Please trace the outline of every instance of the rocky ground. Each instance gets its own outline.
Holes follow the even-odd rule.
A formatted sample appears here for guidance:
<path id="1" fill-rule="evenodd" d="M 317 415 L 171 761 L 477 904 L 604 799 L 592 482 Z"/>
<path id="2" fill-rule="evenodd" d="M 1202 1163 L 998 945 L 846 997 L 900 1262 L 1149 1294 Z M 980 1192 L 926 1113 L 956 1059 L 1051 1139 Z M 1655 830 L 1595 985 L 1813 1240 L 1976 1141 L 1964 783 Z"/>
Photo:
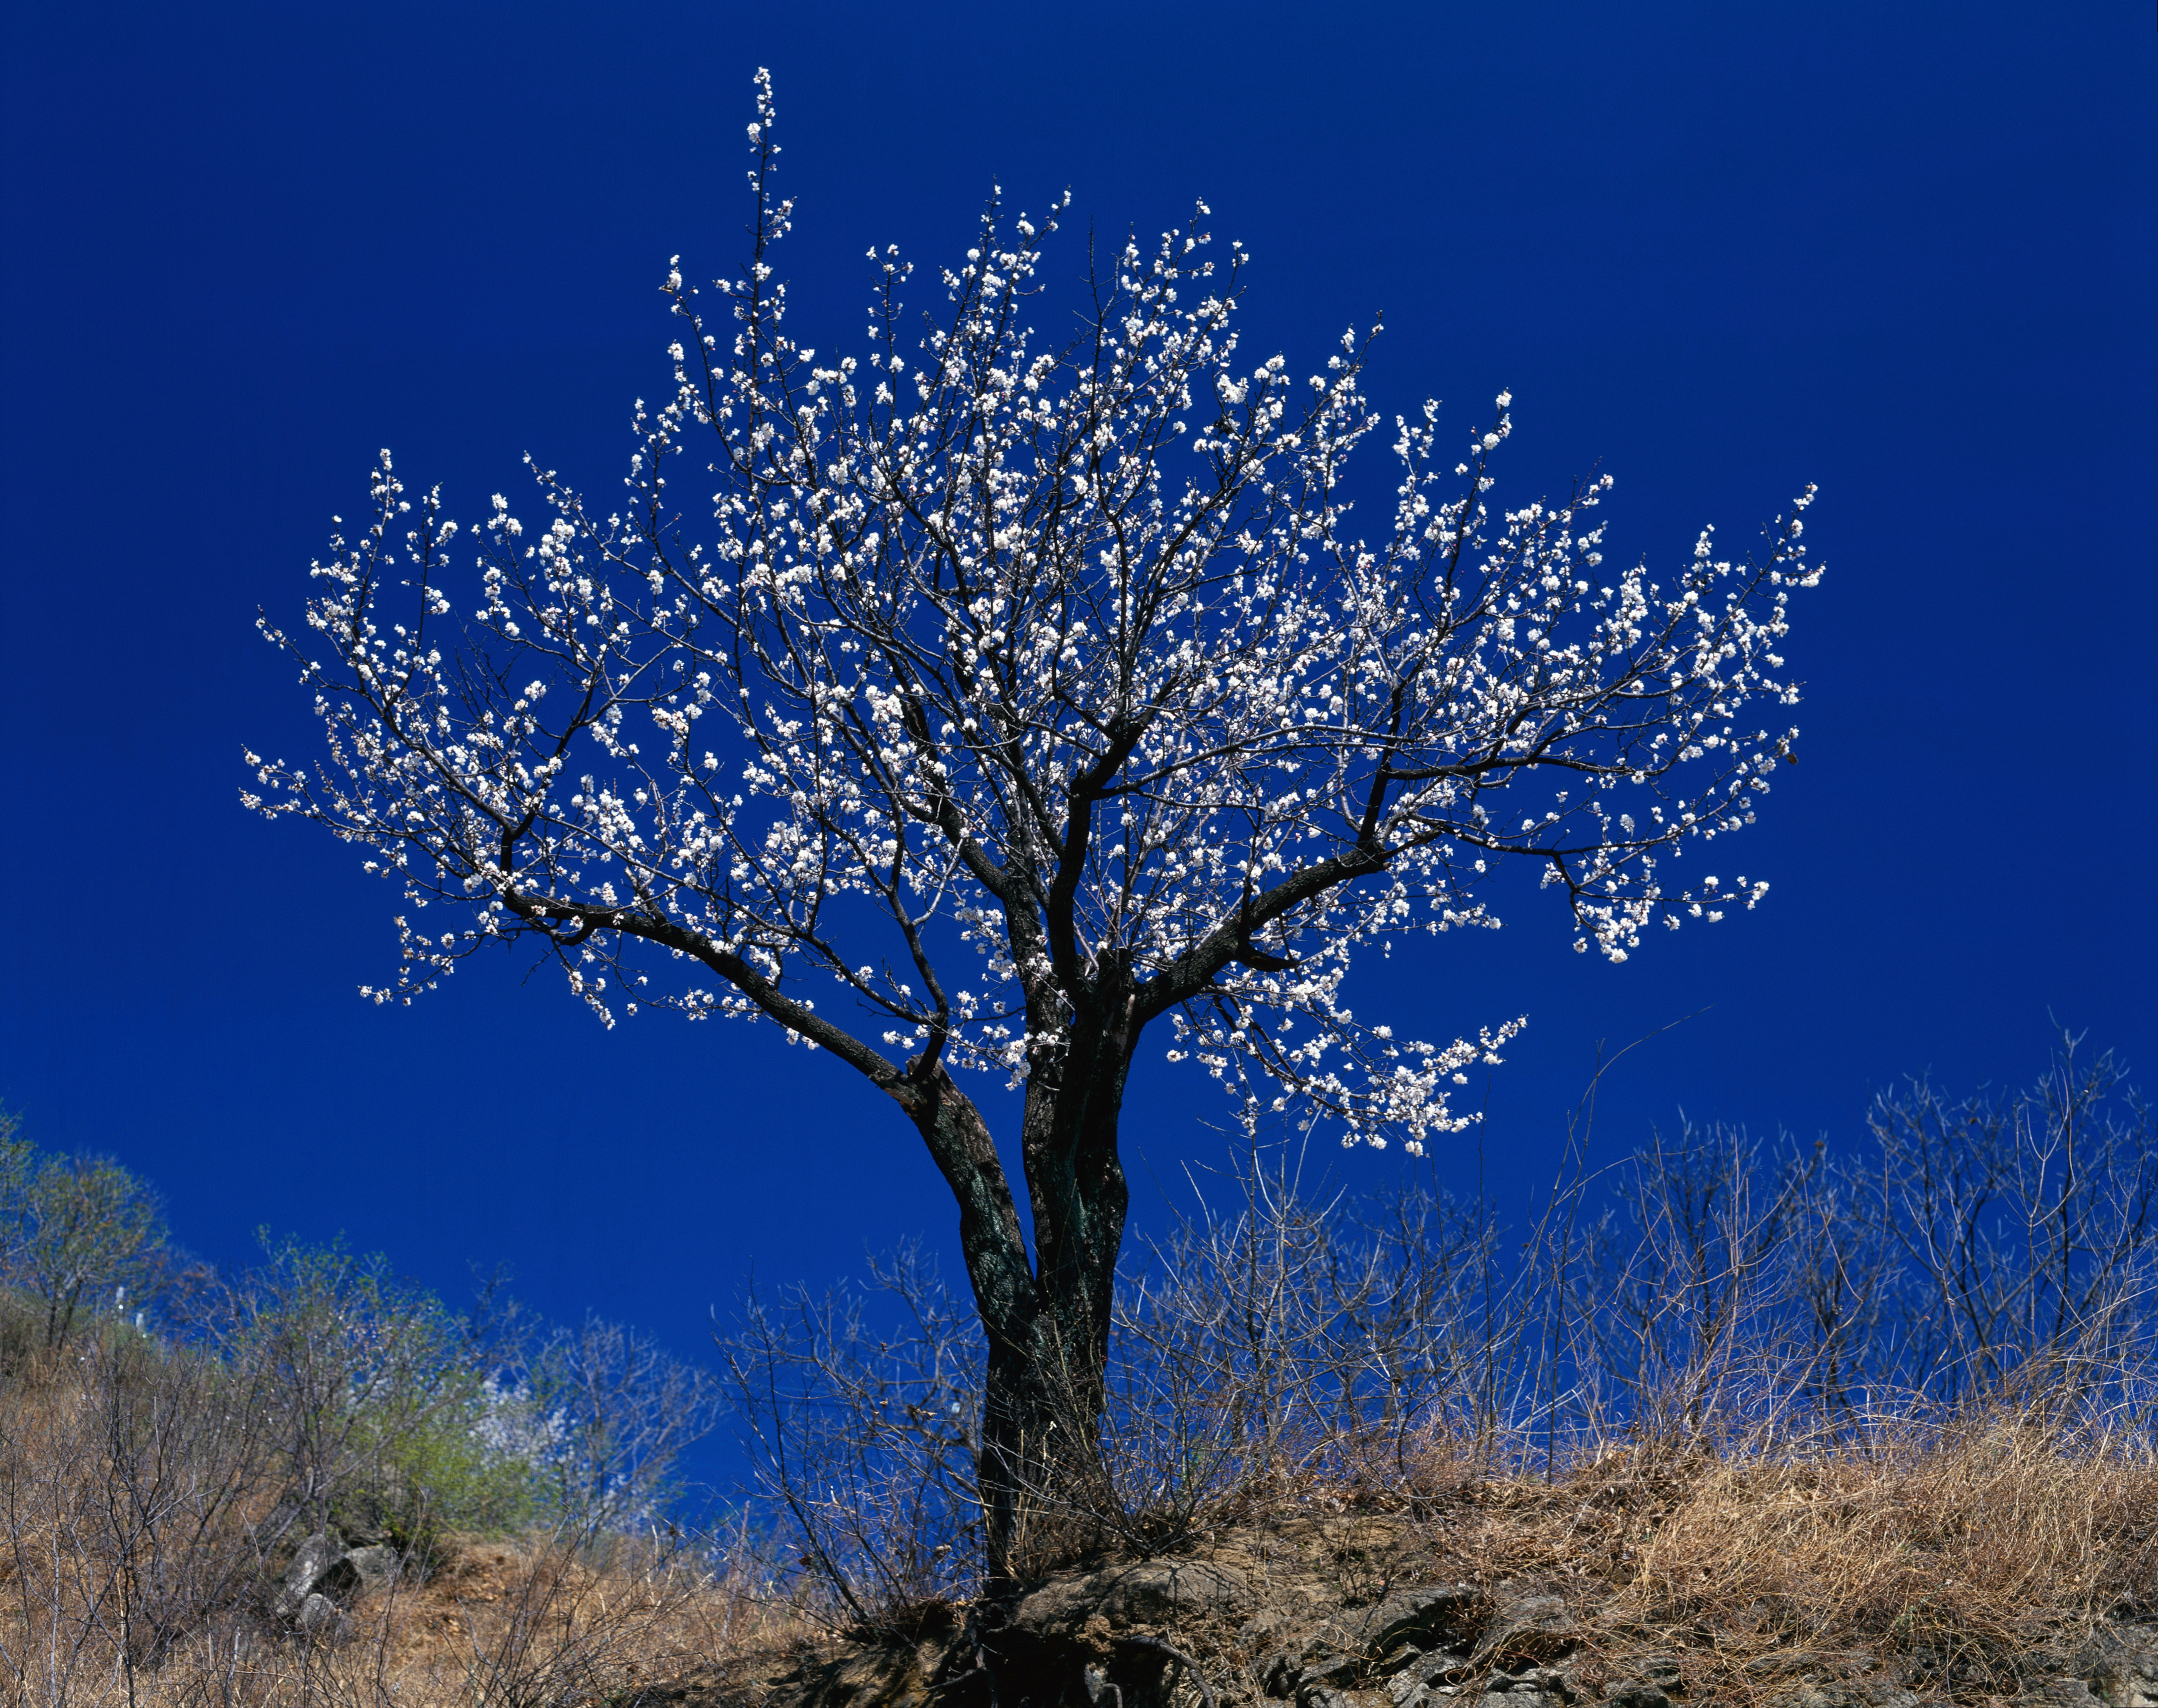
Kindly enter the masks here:
<path id="1" fill-rule="evenodd" d="M 641 1704 L 689 1708 L 1216 1708 L 1287 1702 L 1302 1708 L 1681 1708 L 1712 1703 L 1755 1708 L 1918 1708 L 1921 1704 L 2018 1704 L 2022 1708 L 2158 1708 L 2158 1628 L 2124 1618 L 1981 1633 L 1909 1620 L 1861 1639 L 1805 1630 L 1804 1609 L 1757 1607 L 1749 1620 L 1677 1623 L 1603 1582 L 1572 1578 L 1445 1581 L 1437 1558 L 1404 1520 L 1293 1519 L 1230 1535 L 1179 1557 L 1100 1563 L 1052 1575 L 1008 1607 L 934 1607 L 916 1614 L 911 1633 L 838 1642 L 753 1676 L 692 1675 L 642 1693 Z"/>

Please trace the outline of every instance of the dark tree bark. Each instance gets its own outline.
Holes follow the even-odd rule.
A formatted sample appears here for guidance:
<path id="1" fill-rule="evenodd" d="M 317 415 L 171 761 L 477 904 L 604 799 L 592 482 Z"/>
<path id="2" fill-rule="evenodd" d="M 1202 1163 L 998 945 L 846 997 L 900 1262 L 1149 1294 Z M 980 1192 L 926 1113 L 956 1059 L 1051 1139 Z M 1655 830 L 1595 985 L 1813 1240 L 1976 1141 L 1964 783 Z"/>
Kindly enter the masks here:
<path id="1" fill-rule="evenodd" d="M 939 1066 L 923 1075 L 911 1113 L 958 1205 L 960 1244 L 989 1349 L 978 1470 L 991 1581 L 1007 1582 L 1023 1567 L 1030 1535 L 1080 1517 L 1106 1493 L 1100 1447 L 1112 1298 L 1129 1199 L 1118 1148 L 1118 1122 L 1136 1034 L 1128 1028 L 1129 992 L 1089 990 L 1037 1055 L 1025 1099 L 1020 1146 L 1035 1239 L 1031 1254 L 994 1141 L 979 1112 Z"/>

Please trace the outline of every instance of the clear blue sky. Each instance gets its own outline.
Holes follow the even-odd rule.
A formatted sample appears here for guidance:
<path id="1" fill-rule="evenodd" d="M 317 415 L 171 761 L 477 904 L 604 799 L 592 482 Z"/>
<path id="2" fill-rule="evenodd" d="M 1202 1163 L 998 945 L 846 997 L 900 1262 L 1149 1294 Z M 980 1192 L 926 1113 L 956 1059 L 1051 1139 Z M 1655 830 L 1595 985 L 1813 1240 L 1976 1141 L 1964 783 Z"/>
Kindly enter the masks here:
<path id="1" fill-rule="evenodd" d="M 1030 207 L 1071 186 L 1069 235 L 1178 223 L 1197 194 L 1253 253 L 1249 339 L 1309 363 L 1348 322 L 1386 311 L 1375 395 L 1391 409 L 1436 393 L 1464 428 L 1503 385 L 1516 397 L 1505 491 L 1519 499 L 1599 465 L 1617 475 L 1611 550 L 1675 561 L 1706 520 L 1736 544 L 1810 480 L 1822 488 L 1810 532 L 1831 571 L 1789 644 L 1805 738 L 1742 853 L 1774 886 L 1761 912 L 1654 941 L 1623 968 L 1575 954 L 1550 897 L 1516 897 L 1504 931 L 1396 960 L 1359 1006 L 1441 1038 L 1526 1010 L 1531 1029 L 1487 1085 L 1489 1179 L 1513 1198 L 1547 1174 L 1597 1049 L 1707 1010 L 1631 1057 L 1605 1089 L 1597 1143 L 1619 1148 L 1677 1112 L 1848 1138 L 1875 1087 L 1928 1067 L 1954 1085 L 2026 1077 L 2044 1059 L 2049 1013 L 2158 1073 L 2152 911 L 2158 376 L 2158 43 L 2149 5 L 97 5 L 7 9 L 0 656 L 1 1094 L 48 1147 L 111 1151 L 163 1187 L 180 1236 L 219 1262 L 244 1256 L 254 1226 L 354 1239 L 453 1293 L 470 1262 L 507 1262 L 534 1304 L 645 1324 L 687 1352 L 747 1278 L 827 1280 L 906 1233 L 949 1246 L 952 1212 L 912 1131 L 844 1070 L 749 1032 L 648 1016 L 603 1034 L 546 971 L 475 967 L 410 1011 L 359 1001 L 395 964 L 390 895 L 319 833 L 241 813 L 242 745 L 295 758 L 317 747 L 302 694 L 251 627 L 258 602 L 290 622 L 333 513 L 358 505 L 377 446 L 468 516 L 533 453 L 597 489 L 621 475 L 632 399 L 666 382 L 665 261 L 709 279 L 738 257 L 751 71 L 774 70 L 798 223 L 786 261 L 820 347 L 859 334 L 857 258 L 871 241 L 950 253 L 993 179 Z M 1158 1214 L 1148 1179 L 1222 1155 L 1214 1095 L 1154 1060 L 1138 1074 L 1126 1121 L 1143 1219 Z M 1352 1180 L 1401 1165 L 1366 1152 L 1334 1160 Z M 1442 1179 L 1474 1179 L 1467 1148 L 1439 1158 Z"/>

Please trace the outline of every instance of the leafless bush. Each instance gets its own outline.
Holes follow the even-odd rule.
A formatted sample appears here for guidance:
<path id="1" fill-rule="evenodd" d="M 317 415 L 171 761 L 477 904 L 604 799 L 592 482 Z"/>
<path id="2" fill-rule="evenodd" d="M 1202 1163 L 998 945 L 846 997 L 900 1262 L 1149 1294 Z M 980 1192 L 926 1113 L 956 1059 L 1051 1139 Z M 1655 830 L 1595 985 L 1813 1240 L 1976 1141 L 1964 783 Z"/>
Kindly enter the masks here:
<path id="1" fill-rule="evenodd" d="M 2030 1091 L 1950 1099 L 1922 1080 L 1878 1099 L 1868 1122 L 1880 1151 L 1877 1173 L 1853 1184 L 1853 1201 L 1896 1259 L 1892 1304 L 1900 1348 L 1886 1367 L 1939 1400 L 2034 1385 L 2072 1405 L 2115 1392 L 2122 1376 L 2145 1365 L 2151 1342 L 2158 1236 L 2158 1127 L 2110 1053 L 2079 1061 L 2076 1040 L 2066 1037 L 2049 1070 Z"/>
<path id="2" fill-rule="evenodd" d="M 1106 1446 L 1116 1528 L 1131 1539 L 1170 1540 L 1258 1491 L 1308 1476 L 1359 1477 L 1373 1463 L 1401 1463 L 1444 1414 L 1474 1403 L 1508 1300 L 1494 1294 L 1493 1231 L 1472 1213 L 1426 1191 L 1355 1202 L 1304 1192 L 1289 1155 L 1252 1153 L 1226 1176 L 1232 1203 L 1218 1212 L 1205 1201 L 1131 1265 L 1118 1297 Z"/>
<path id="3" fill-rule="evenodd" d="M 973 1311 L 951 1296 L 932 1266 L 911 1245 L 872 1267 L 870 1287 L 845 1287 L 817 1297 L 801 1288 L 746 1302 L 738 1329 L 719 1341 L 735 1412 L 756 1465 L 763 1493 L 790 1520 L 801 1549 L 788 1576 L 809 1593 L 805 1607 L 831 1618 L 875 1627 L 906 1620 L 915 1610 L 971 1589 L 979 1563 L 980 1519 L 975 1484 L 980 1437 L 982 1338 Z M 873 1319 L 880 1312 L 896 1325 L 880 1334 Z"/>
<path id="4" fill-rule="evenodd" d="M 260 1407 L 216 1361 L 116 1329 L 77 1344 L 64 1378 L 16 1395 L 0 1411 L 0 1568 L 12 1605 L 0 1627 L 0 1661 L 18 1697 L 28 1700 L 64 1700 L 84 1689 L 130 1688 L 142 1669 L 156 1667 L 204 1621 L 245 1601 L 263 1564 L 256 1524 L 276 1478 Z"/>
<path id="5" fill-rule="evenodd" d="M 575 1328 L 560 1328 L 547 1334 L 523 1369 L 518 1396 L 545 1444 L 534 1455 L 547 1490 L 547 1507 L 558 1527 L 604 1536 L 658 1520 L 674 1492 L 672 1478 L 683 1453 L 716 1427 L 722 1401 L 718 1383 L 709 1373 L 674 1358 L 643 1333 L 591 1317 Z"/>
<path id="6" fill-rule="evenodd" d="M 2103 1416 L 2148 1432 L 2158 1162 L 2150 1111 L 2127 1087 L 2110 1054 L 2088 1061 L 2065 1035 L 2050 1068 L 2031 1091 L 1949 1099 L 1921 1080 L 1878 1097 L 1868 1119 L 1871 1143 L 1846 1157 L 1717 1126 L 1661 1137 L 1599 1177 L 1578 1169 L 1560 1185 L 1523 1248 L 1512 1279 L 1539 1303 L 1519 1320 L 1533 1330 L 1532 1379 L 1517 1384 L 1510 1420 L 1550 1463 L 1623 1447 L 1675 1451 L 1769 1451 L 1775 1442 L 1844 1432 L 1857 1441 L 1887 1412 L 1912 1420 L 2018 1407 L 2071 1432 Z"/>
<path id="7" fill-rule="evenodd" d="M 1308 1188 L 1287 1151 L 1252 1154 L 1127 1266 L 1118 1293 L 1097 1465 L 1037 1491 L 1038 1558 L 1092 1545 L 1161 1548 L 1258 1504 L 1316 1489 L 1414 1508 L 1464 1475 L 1554 1478 L 1622 1453 L 1639 1480 L 1679 1461 L 1775 1461 L 1874 1449 L 1892 1416 L 1902 1441 L 1946 1442 L 1969 1417 L 2016 1418 L 2058 1440 L 2150 1441 L 2150 1280 L 2158 1254 L 2151 1119 L 2109 1056 L 2087 1062 L 2069 1038 L 2034 1091 L 1950 1102 L 1921 1081 L 1876 1103 L 1871 1148 L 1851 1158 L 1724 1127 L 1684 1127 L 1602 1171 L 1585 1167 L 1586 1123 L 1526 1236 L 1502 1236 L 1489 1210 L 1414 1188 L 1376 1200 Z M 798 1526 L 801 1570 L 861 1620 L 964 1588 L 977 1520 L 969 1484 L 980 1349 L 970 1315 L 912 1252 L 878 1271 L 874 1288 L 755 1308 L 728 1349 L 737 1409 L 751 1426 L 767 1492 Z M 1072 1439 L 1090 1437 L 1075 1392 Z"/>

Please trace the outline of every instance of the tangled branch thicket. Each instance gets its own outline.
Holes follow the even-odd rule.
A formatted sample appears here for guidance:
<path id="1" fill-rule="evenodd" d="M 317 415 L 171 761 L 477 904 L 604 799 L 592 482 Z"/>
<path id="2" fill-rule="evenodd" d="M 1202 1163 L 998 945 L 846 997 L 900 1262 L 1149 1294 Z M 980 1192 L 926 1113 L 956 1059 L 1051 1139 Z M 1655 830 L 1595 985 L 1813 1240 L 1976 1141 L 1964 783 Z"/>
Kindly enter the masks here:
<path id="1" fill-rule="evenodd" d="M 1575 1163 L 1526 1234 L 1425 1188 L 1360 1199 L 1310 1191 L 1288 1153 L 1256 1153 L 1226 1177 L 1228 1202 L 1187 1216 L 1130 1266 L 1118 1294 L 1109 1411 L 1092 1474 L 1027 1540 L 1035 1570 L 1092 1553 L 1160 1551 L 1292 1506 L 1432 1514 L 1478 1490 L 1519 1519 L 1493 1545 L 1623 1582 L 1658 1607 L 1787 1603 L 1865 1628 L 1908 1616 L 1918 1580 L 1935 1618 L 1944 1576 L 1959 1587 L 1949 1600 L 1980 1621 L 2057 1602 L 2073 1612 L 2148 1590 L 2158 1498 L 2151 1355 L 2158 1157 L 2150 1117 L 2109 1055 L 2085 1060 L 2070 1040 L 2030 1091 L 1953 1100 L 1922 1081 L 1878 1098 L 1862 1157 L 1691 1126 L 1596 1174 Z M 731 1384 L 774 1503 L 797 1530 L 799 1586 L 843 1623 L 899 1629 L 971 1587 L 978 1330 L 916 1254 L 880 1267 L 872 1289 L 755 1302 L 727 1350 Z"/>

